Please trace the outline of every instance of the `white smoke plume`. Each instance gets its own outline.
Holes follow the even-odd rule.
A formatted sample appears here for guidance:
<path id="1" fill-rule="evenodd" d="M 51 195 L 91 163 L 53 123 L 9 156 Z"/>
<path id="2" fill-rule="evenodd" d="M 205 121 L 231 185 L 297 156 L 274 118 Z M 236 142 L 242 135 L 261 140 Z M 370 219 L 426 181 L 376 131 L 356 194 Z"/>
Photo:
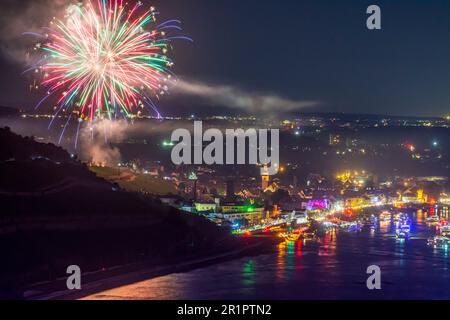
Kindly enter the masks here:
<path id="1" fill-rule="evenodd" d="M 120 150 L 116 147 L 112 146 L 113 143 L 120 143 L 126 138 L 128 125 L 127 120 L 119 120 L 115 121 L 105 120 L 101 120 L 89 127 L 84 128 L 80 133 L 80 138 L 82 154 L 83 158 L 95 165 L 116 167 L 121 160 L 121 155 Z"/>
<path id="2" fill-rule="evenodd" d="M 315 106 L 321 104 L 317 101 L 308 101 L 288 99 L 275 94 L 270 94 L 246 92 L 238 87 L 223 85 L 212 85 L 204 83 L 180 80 L 176 83 L 175 93 L 184 95 L 188 95 L 207 99 L 210 103 L 222 106 L 241 109 L 254 113 L 262 112 L 283 111 L 287 112 L 307 107 Z"/>

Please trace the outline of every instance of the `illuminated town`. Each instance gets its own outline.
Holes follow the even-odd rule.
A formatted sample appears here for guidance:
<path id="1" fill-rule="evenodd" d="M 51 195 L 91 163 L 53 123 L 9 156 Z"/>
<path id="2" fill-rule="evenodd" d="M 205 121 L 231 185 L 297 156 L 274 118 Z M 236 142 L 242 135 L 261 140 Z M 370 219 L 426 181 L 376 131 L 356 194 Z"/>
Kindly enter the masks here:
<path id="1" fill-rule="evenodd" d="M 184 212 L 201 216 L 222 227 L 231 228 L 233 234 L 249 236 L 263 232 L 275 234 L 282 237 L 290 237 L 292 232 L 297 232 L 312 219 L 326 225 L 345 228 L 364 225 L 362 213 L 367 208 L 395 213 L 403 208 L 416 208 L 431 216 L 437 211 L 447 215 L 449 202 L 448 187 L 448 176 L 435 173 L 448 171 L 448 155 L 437 138 L 425 142 L 418 139 L 417 146 L 413 139 L 385 141 L 376 144 L 362 137 L 361 131 L 369 131 L 375 128 L 402 131 L 404 127 L 448 129 L 450 124 L 449 117 L 424 119 L 417 118 L 361 117 L 348 121 L 345 116 L 332 115 L 312 116 L 306 115 L 302 118 L 268 123 L 245 117 L 208 117 L 200 120 L 238 123 L 242 126 L 269 126 L 279 128 L 289 143 L 283 146 L 286 153 L 295 152 L 301 156 L 294 158 L 285 155 L 279 166 L 279 174 L 273 177 L 258 173 L 258 165 L 254 168 L 247 166 L 230 174 L 218 166 L 175 166 L 167 161 L 167 155 L 174 145 L 170 138 L 154 141 L 153 147 L 166 155 L 160 158 L 130 158 L 110 168 L 106 163 L 91 161 L 91 170 L 119 185 L 146 194 L 159 194 L 158 198 L 162 203 L 176 208 Z M 407 161 L 410 167 L 422 166 L 430 168 L 429 174 L 414 175 L 414 170 L 402 172 L 401 167 L 392 169 L 388 175 L 385 170 L 375 169 L 374 159 L 383 158 L 384 154 L 395 153 L 399 161 Z M 318 154 L 325 160 L 331 160 L 341 166 L 325 170 L 309 171 L 306 167 L 311 164 L 305 154 Z M 153 143 L 144 138 L 134 138 L 120 143 L 124 145 L 148 146 Z M 23 119 L 38 119 L 52 117 L 48 115 L 22 114 Z M 163 120 L 172 123 L 192 120 L 192 117 L 175 119 L 170 117 Z M 160 120 L 140 118 L 135 121 L 157 122 Z"/>
<path id="2" fill-rule="evenodd" d="M 107 165 L 92 162 L 92 169 L 120 185 L 122 176 L 135 176 L 144 181 L 159 181 L 170 189 L 170 193 L 159 195 L 161 202 L 186 212 L 203 216 L 220 226 L 229 227 L 237 234 L 248 234 L 294 225 L 298 222 L 305 225 L 310 217 L 327 223 L 339 216 L 358 222 L 360 218 L 358 212 L 364 209 L 376 208 L 394 210 L 410 207 L 422 209 L 427 212 L 441 206 L 444 213 L 448 211 L 449 200 L 448 191 L 448 175 L 414 175 L 414 171 L 402 173 L 401 168 L 393 168 L 389 176 L 382 172 L 374 172 L 372 161 L 386 153 L 395 153 L 413 166 L 441 167 L 443 172 L 448 169 L 447 155 L 436 139 L 428 141 L 428 145 L 415 146 L 412 140 L 385 142 L 374 144 L 359 138 L 357 132 L 380 127 L 388 129 L 405 126 L 448 129 L 450 123 L 448 118 L 438 119 L 359 119 L 352 121 L 316 116 L 306 116 L 302 119 L 284 120 L 270 126 L 278 125 L 284 136 L 291 136 L 288 145 L 283 146 L 287 153 L 291 150 L 301 154 L 298 158 L 287 159 L 279 164 L 279 174 L 274 177 L 258 174 L 257 168 L 246 168 L 233 174 L 221 171 L 221 167 L 201 166 L 174 166 L 159 159 L 134 159 L 118 164 L 120 174 L 109 175 Z M 321 158 L 342 162 L 342 169 L 333 171 L 306 171 L 299 169 L 308 165 L 308 156 L 300 156 L 305 153 L 320 153 Z M 225 122 L 241 123 L 245 126 L 254 125 L 264 125 L 251 118 L 210 117 L 202 120 L 220 119 Z M 156 143 L 155 147 L 167 151 L 175 144 L 167 139 Z M 143 183 L 140 192 L 154 193 L 150 182 L 148 186 Z M 146 141 L 129 140 L 125 144 L 151 143 Z M 305 139 L 315 141 L 316 146 L 305 146 Z M 360 163 L 356 167 L 350 159 L 355 159 Z M 345 133 L 334 133 L 345 127 Z"/>

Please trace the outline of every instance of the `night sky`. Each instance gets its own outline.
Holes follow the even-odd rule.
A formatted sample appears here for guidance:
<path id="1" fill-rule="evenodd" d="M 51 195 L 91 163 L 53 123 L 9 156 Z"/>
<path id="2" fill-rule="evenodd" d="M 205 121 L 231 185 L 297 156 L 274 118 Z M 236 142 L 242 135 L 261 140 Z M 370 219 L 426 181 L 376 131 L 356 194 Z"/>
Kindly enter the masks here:
<path id="1" fill-rule="evenodd" d="M 442 116 L 450 112 L 450 1 L 400 0 L 381 1 L 291 0 L 156 0 L 152 2 L 165 18 L 177 18 L 182 20 L 184 31 L 195 40 L 195 44 L 181 43 L 175 46 L 176 73 L 183 78 L 213 85 L 230 85 L 246 91 L 277 95 L 287 99 L 317 101 L 319 105 L 302 110 L 316 111 L 404 115 Z M 7 28 L 16 13 L 22 12 L 25 4 L 34 1 L 14 1 L 4 0 L 0 6 L 0 16 L 3 35 L 0 40 L 3 51 L 0 57 L 0 105 L 25 108 L 32 108 L 36 102 L 36 96 L 31 96 L 27 90 L 27 79 L 20 75 L 25 66 L 16 59 L 7 58 L 5 48 L 14 36 L 20 37 L 20 31 L 15 36 Z M 382 10 L 382 31 L 369 31 L 366 27 L 366 8 L 371 4 L 378 4 Z M 163 104 L 196 106 L 206 102 L 178 96 L 168 98 Z M 28 21 L 24 21 L 22 31 L 26 31 Z M 42 26 L 48 22 L 44 18 Z"/>

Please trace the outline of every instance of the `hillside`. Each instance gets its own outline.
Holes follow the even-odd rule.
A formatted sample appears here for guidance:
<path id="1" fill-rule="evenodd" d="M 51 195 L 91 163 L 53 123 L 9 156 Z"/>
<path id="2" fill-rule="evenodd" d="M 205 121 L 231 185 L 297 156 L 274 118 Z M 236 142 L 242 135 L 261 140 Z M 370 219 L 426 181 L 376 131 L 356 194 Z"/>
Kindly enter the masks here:
<path id="1" fill-rule="evenodd" d="M 188 215 L 170 207 L 165 207 L 151 197 L 125 191 L 91 172 L 85 165 L 57 146 L 39 143 L 30 138 L 18 136 L 6 128 L 0 130 L 0 199 L 1 203 L 0 220 L 0 247 L 3 262 L 0 267 L 0 296 L 20 296 L 31 283 L 50 281 L 65 275 L 65 270 L 69 264 L 78 264 L 84 272 L 92 272 L 126 264 L 141 263 L 163 264 L 168 261 L 204 255 L 234 247 L 235 243 L 228 233 L 200 217 Z"/>
<path id="2" fill-rule="evenodd" d="M 158 195 L 176 194 L 177 190 L 171 182 L 158 177 L 137 173 L 127 169 L 121 169 L 119 174 L 117 169 L 105 167 L 90 167 L 90 170 L 106 180 L 116 184 L 125 190 L 133 192 L 140 192 Z"/>

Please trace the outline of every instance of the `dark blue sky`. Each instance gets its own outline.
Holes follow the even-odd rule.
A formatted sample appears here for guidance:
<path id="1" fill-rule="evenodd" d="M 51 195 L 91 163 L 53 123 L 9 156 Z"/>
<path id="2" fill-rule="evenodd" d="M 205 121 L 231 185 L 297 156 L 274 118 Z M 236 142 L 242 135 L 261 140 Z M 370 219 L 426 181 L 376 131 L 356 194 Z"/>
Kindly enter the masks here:
<path id="1" fill-rule="evenodd" d="M 233 85 L 247 90 L 274 93 L 292 99 L 321 101 L 321 105 L 311 110 L 364 113 L 381 113 L 405 115 L 427 115 L 442 116 L 450 111 L 450 1 L 400 0 L 381 1 L 347 0 L 336 1 L 314 0 L 157 0 L 152 1 L 165 18 L 177 18 L 182 19 L 184 31 L 194 38 L 195 44 L 176 44 L 176 72 L 182 77 L 210 83 Z M 3 75 L 1 81 L 0 104 L 28 104 L 27 98 L 18 96 L 23 84 L 19 76 Z M 382 31 L 369 31 L 366 27 L 366 8 L 371 4 L 378 4 L 382 10 Z M 13 74 L 16 68 L 2 61 L 2 68 Z M 18 93 L 12 98 L 10 92 Z"/>
<path id="2" fill-rule="evenodd" d="M 278 1 L 260 0 L 209 0 L 169 1 L 165 0 L 158 7 L 162 11 L 170 12 L 182 18 L 185 30 L 193 35 L 196 43 L 179 57 L 178 72 L 201 79 L 240 85 L 250 89 L 272 91 L 292 98 L 323 101 L 323 105 L 320 109 L 332 111 L 426 115 L 442 115 L 450 110 L 450 1 L 417 1 L 412 0 L 368 1 L 282 0 Z M 366 10 L 369 4 L 378 4 L 382 10 L 382 31 L 369 31 L 366 27 Z"/>

